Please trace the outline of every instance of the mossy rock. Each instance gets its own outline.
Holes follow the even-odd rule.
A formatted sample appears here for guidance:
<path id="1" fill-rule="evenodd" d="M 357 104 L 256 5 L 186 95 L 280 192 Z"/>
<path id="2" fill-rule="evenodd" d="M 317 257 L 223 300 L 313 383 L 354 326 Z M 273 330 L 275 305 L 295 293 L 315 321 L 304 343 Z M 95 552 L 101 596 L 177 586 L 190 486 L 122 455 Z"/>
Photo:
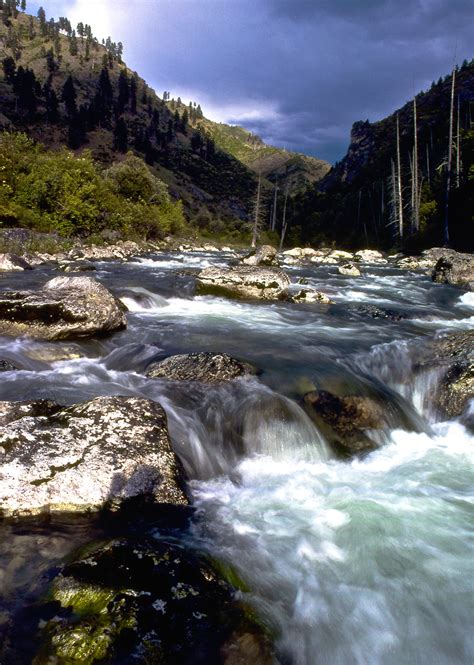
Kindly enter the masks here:
<path id="1" fill-rule="evenodd" d="M 53 582 L 46 607 L 56 603 L 57 611 L 53 617 L 42 623 L 41 646 L 33 660 L 35 665 L 44 665 L 51 662 L 68 664 L 83 663 L 158 663 L 164 665 L 207 665 L 222 663 L 244 663 L 250 656 L 255 665 L 271 665 L 273 657 L 269 630 L 257 619 L 253 611 L 239 600 L 234 584 L 244 590 L 244 584 L 233 575 L 230 567 L 224 566 L 225 574 L 208 560 L 173 542 L 148 539 L 121 539 L 99 544 L 94 550 L 88 549 L 84 556 L 66 565 Z"/>

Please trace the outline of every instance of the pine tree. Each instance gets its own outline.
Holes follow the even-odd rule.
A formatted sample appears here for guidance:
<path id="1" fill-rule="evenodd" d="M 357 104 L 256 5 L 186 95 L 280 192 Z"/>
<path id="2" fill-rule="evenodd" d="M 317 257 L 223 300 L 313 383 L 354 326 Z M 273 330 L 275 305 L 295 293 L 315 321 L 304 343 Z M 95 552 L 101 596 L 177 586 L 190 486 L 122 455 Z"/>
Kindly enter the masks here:
<path id="1" fill-rule="evenodd" d="M 125 69 L 122 69 L 120 72 L 118 82 L 118 114 L 122 113 L 127 106 L 130 98 L 130 90 L 127 73 Z"/>
<path id="2" fill-rule="evenodd" d="M 16 66 L 15 61 L 11 56 L 7 56 L 7 57 L 3 59 L 2 63 L 5 79 L 9 83 L 13 83 L 15 79 L 16 70 Z"/>
<path id="3" fill-rule="evenodd" d="M 76 34 L 75 30 L 72 30 L 71 39 L 70 37 L 69 46 L 69 51 L 72 56 L 76 56 L 78 53 L 78 47 Z"/>
<path id="4" fill-rule="evenodd" d="M 26 10 L 26 0 L 21 0 L 21 2 L 20 6 L 22 11 L 25 12 Z"/>
<path id="5" fill-rule="evenodd" d="M 125 153 L 127 151 L 128 141 L 127 127 L 125 121 L 123 117 L 119 117 L 115 126 L 114 131 L 114 146 L 115 150 Z"/>
<path id="6" fill-rule="evenodd" d="M 137 78 L 135 74 L 132 77 L 130 85 L 130 110 L 134 115 L 137 111 Z"/>
<path id="7" fill-rule="evenodd" d="M 76 98 L 76 93 L 74 84 L 73 79 L 71 75 L 69 75 L 62 89 L 61 98 L 65 105 L 66 111 L 69 117 L 73 117 L 77 113 Z"/>
<path id="8" fill-rule="evenodd" d="M 37 16 L 38 17 L 40 24 L 40 32 L 43 37 L 46 36 L 47 31 L 46 16 L 45 11 L 42 6 L 38 9 Z"/>

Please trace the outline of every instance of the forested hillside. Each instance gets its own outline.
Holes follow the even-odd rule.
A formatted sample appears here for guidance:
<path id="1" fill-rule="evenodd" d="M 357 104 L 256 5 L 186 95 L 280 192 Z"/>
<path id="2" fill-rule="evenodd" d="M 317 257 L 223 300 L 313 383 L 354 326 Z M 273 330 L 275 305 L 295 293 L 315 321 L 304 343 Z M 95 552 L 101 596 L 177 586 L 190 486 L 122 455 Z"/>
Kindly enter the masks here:
<path id="1" fill-rule="evenodd" d="M 474 243 L 474 61 L 464 63 L 454 71 L 454 89 L 452 73 L 432 84 L 429 91 L 421 93 L 387 118 L 379 122 L 357 122 L 353 125 L 350 146 L 346 155 L 324 178 L 306 193 L 297 197 L 290 225 L 292 238 L 301 242 L 337 242 L 352 247 L 367 245 L 413 249 L 446 243 L 446 228 L 450 244 L 461 250 L 473 249 Z M 451 99 L 452 103 L 451 143 L 450 134 Z"/>

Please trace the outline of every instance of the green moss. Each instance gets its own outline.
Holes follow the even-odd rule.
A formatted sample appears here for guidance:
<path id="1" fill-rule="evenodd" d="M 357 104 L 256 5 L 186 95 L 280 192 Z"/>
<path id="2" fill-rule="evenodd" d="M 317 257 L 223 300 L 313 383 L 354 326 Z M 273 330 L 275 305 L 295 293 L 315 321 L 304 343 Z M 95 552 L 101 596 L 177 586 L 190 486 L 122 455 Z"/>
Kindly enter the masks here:
<path id="1" fill-rule="evenodd" d="M 108 603 L 113 599 L 117 592 L 109 588 L 79 582 L 72 578 L 59 577 L 55 584 L 52 593 L 54 599 L 60 602 L 63 607 L 72 607 L 75 613 L 82 616 L 99 613 L 106 611 Z"/>

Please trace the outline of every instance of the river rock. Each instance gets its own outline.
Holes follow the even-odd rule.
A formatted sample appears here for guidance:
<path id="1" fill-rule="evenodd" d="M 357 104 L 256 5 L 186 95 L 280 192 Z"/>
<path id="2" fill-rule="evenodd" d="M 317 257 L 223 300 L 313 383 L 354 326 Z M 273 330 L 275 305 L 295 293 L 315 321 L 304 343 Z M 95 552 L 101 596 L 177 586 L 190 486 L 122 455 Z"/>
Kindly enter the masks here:
<path id="1" fill-rule="evenodd" d="M 187 499 L 182 489 L 181 466 L 170 445 L 165 412 L 159 404 L 149 400 L 132 397 L 100 397 L 65 408 L 47 401 L 20 403 L 2 402 L 0 408 L 0 515 L 17 515 L 34 514 L 47 511 L 83 511 L 100 508 L 112 501 L 116 502 L 139 495 L 151 495 L 158 503 L 187 504 Z"/>
<path id="2" fill-rule="evenodd" d="M 14 371 L 20 369 L 8 361 L 4 360 L 5 359 L 0 359 L 0 372 L 9 371 Z"/>
<path id="3" fill-rule="evenodd" d="M 435 266 L 432 275 L 432 281 L 440 283 L 446 283 L 469 290 L 474 290 L 474 255 L 470 254 L 465 254 L 452 251 L 440 257 Z"/>
<path id="4" fill-rule="evenodd" d="M 339 262 L 338 261 L 337 259 L 329 256 L 319 255 L 321 254 L 314 254 L 310 259 L 311 262 L 316 264 L 327 265 L 335 265 Z"/>
<path id="5" fill-rule="evenodd" d="M 333 258 L 337 260 L 349 260 L 353 259 L 353 254 L 349 252 L 342 250 L 333 250 L 329 255 L 330 258 Z"/>
<path id="6" fill-rule="evenodd" d="M 100 662 L 175 665 L 241 664 L 272 665 L 273 655 L 268 633 L 256 620 L 253 613 L 235 597 L 235 589 L 225 581 L 209 561 L 174 542 L 148 538 L 132 539 L 118 538 L 89 548 L 82 556 L 64 567 L 53 581 L 49 594 L 50 601 L 38 610 L 42 632 L 41 658 L 33 662 L 82 663 Z"/>
<path id="7" fill-rule="evenodd" d="M 438 409 L 443 415 L 451 418 L 459 416 L 464 412 L 470 400 L 474 398 L 474 330 L 465 331 L 452 333 L 442 337 L 435 338 L 429 345 L 427 350 L 421 355 L 420 362 L 421 366 L 430 367 L 437 364 L 444 368 L 437 391 L 434 397 Z"/>
<path id="8" fill-rule="evenodd" d="M 0 334 L 21 335 L 50 340 L 87 337 L 100 333 L 109 333 L 126 327 L 125 306 L 100 283 L 89 277 L 58 277 L 47 282 L 41 290 L 34 292 L 28 291 L 22 292 L 0 291 Z"/>
<path id="9" fill-rule="evenodd" d="M 0 255 L 0 271 L 18 271 L 31 270 L 32 266 L 26 261 L 21 257 L 11 253 L 4 253 Z"/>
<path id="10" fill-rule="evenodd" d="M 268 265 L 268 266 L 279 265 L 276 257 L 278 251 L 273 247 L 269 245 L 264 245 L 259 247 L 258 247 L 245 257 L 241 261 L 246 265 L 253 266 L 257 266 Z"/>
<path id="11" fill-rule="evenodd" d="M 151 378 L 164 378 L 179 381 L 197 381 L 207 383 L 217 383 L 232 380 L 240 376 L 256 374 L 256 369 L 247 362 L 238 360 L 224 353 L 201 352 L 203 353 L 196 353 L 175 355 L 158 362 L 152 363 L 147 370 L 146 375 Z"/>
<path id="12" fill-rule="evenodd" d="M 348 309 L 362 315 L 370 317 L 374 319 L 382 319 L 394 321 L 398 321 L 408 318 L 405 313 L 393 310 L 383 308 L 369 304 L 359 304 L 355 305 L 350 305 Z"/>
<path id="13" fill-rule="evenodd" d="M 361 272 L 357 266 L 352 263 L 346 263 L 338 267 L 338 272 L 343 275 L 356 277 L 361 275 Z"/>
<path id="14" fill-rule="evenodd" d="M 320 291 L 313 289 L 302 289 L 293 294 L 288 297 L 289 301 L 295 303 L 306 303 L 310 304 L 314 303 L 327 304 L 333 304 L 333 302 L 328 295 Z"/>
<path id="15" fill-rule="evenodd" d="M 289 278 L 280 268 L 241 266 L 230 268 L 208 267 L 200 272 L 197 279 L 199 292 L 204 294 L 221 295 L 254 299 L 275 300 L 285 296 L 290 282 Z"/>
<path id="16" fill-rule="evenodd" d="M 77 261 L 71 261 L 59 264 L 59 269 L 67 273 L 76 272 L 81 272 L 92 271 L 96 270 L 96 266 L 92 263 L 88 261 L 84 260 L 79 260 Z"/>
<path id="17" fill-rule="evenodd" d="M 304 400 L 308 413 L 315 421 L 318 426 L 322 427 L 331 444 L 344 454 L 354 454 L 375 449 L 378 444 L 369 436 L 365 430 L 382 429 L 385 423 L 383 409 L 377 401 L 367 396 L 352 395 L 348 396 L 337 396 L 325 391 L 311 391 L 304 396 Z"/>
<path id="18" fill-rule="evenodd" d="M 357 251 L 354 255 L 355 260 L 367 263 L 374 263 L 385 264 L 389 262 L 385 259 L 381 251 L 375 250 L 371 250 L 367 249 Z"/>

